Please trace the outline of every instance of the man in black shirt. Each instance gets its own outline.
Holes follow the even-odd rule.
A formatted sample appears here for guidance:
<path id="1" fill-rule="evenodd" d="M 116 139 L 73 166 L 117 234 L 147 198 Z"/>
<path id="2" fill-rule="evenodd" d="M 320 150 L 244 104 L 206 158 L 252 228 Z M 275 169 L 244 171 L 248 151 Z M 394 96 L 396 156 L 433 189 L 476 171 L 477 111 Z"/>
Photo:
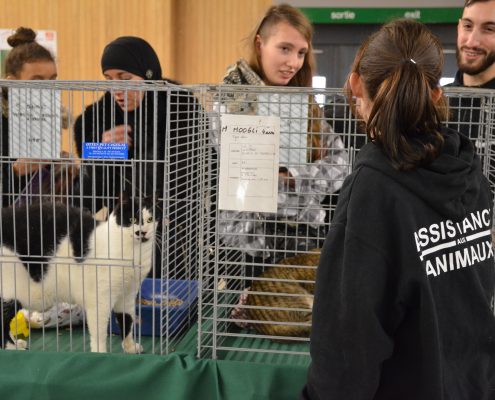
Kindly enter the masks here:
<path id="1" fill-rule="evenodd" d="M 452 86 L 456 86 L 477 87 L 491 89 L 495 89 L 495 0 L 466 0 L 463 14 L 458 24 L 457 50 L 456 53 L 458 69 L 455 80 Z"/>
<path id="2" fill-rule="evenodd" d="M 447 86 L 456 87 L 464 87 L 484 89 L 495 89 L 495 0 L 465 0 L 464 10 L 457 29 L 457 46 L 456 53 L 458 68 L 454 82 Z M 450 97 L 449 105 L 451 111 L 450 120 L 447 125 L 461 132 L 472 139 L 481 157 L 483 170 L 485 174 L 489 179 L 492 192 L 495 192 L 495 160 L 491 160 L 495 152 L 495 132 L 493 125 L 495 118 L 495 93 L 479 90 L 479 95 L 465 95 L 459 96 L 455 94 Z"/>

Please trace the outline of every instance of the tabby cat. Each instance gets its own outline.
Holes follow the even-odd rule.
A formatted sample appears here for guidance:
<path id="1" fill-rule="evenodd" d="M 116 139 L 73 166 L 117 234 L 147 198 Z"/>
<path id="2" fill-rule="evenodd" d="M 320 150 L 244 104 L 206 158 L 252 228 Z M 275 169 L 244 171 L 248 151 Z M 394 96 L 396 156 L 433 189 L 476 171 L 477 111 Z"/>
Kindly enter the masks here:
<path id="1" fill-rule="evenodd" d="M 24 307 L 30 310 L 45 311 L 58 302 L 64 301 L 79 304 L 84 308 L 92 352 L 106 352 L 109 320 L 113 309 L 122 333 L 122 348 L 127 353 L 142 353 L 142 346 L 134 341 L 132 330 L 136 296 L 142 282 L 152 267 L 152 254 L 158 221 L 157 212 L 150 199 L 133 200 L 123 195 L 106 222 L 97 222 L 92 215 L 80 209 L 60 204 L 50 204 L 40 203 L 18 208 L 2 208 L 0 259 L 0 306 L 3 313 L 0 343 L 2 348 L 26 348 L 27 343 L 20 339 L 13 341 L 9 334 L 9 323 L 17 311 Z"/>
<path id="2" fill-rule="evenodd" d="M 309 337 L 311 326 L 314 286 L 316 275 L 316 268 L 319 264 L 320 254 L 320 249 L 315 249 L 307 253 L 284 259 L 278 263 L 282 266 L 276 266 L 268 268 L 259 276 L 260 280 L 254 280 L 248 295 L 246 304 L 254 308 L 247 308 L 247 317 L 251 320 L 261 321 L 252 324 L 252 327 L 260 333 L 265 335 L 285 337 Z M 266 323 L 262 321 L 275 322 L 288 322 L 302 324 L 296 325 Z M 285 341 L 284 338 L 272 340 Z"/>

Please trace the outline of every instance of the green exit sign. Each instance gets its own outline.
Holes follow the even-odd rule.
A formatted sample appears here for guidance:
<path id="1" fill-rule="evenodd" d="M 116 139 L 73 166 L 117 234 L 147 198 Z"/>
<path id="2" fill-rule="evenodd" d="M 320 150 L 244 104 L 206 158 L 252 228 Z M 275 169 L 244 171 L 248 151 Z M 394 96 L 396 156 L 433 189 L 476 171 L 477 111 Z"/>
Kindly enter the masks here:
<path id="1" fill-rule="evenodd" d="M 301 8 L 302 12 L 307 16 L 312 23 L 333 24 L 360 24 L 364 23 L 377 24 L 382 24 L 398 18 L 407 18 L 416 20 L 425 23 L 457 23 L 462 14 L 462 8 Z"/>

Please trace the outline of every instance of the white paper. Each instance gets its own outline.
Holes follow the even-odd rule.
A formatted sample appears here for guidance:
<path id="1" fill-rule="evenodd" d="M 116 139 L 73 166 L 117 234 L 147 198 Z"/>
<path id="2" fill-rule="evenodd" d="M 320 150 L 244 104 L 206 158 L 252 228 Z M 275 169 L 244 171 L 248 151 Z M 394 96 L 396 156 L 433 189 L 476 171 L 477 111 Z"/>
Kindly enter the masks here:
<path id="1" fill-rule="evenodd" d="M 60 157 L 61 143 L 61 100 L 60 91 L 48 89 L 16 88 L 9 88 L 9 157 L 16 158 L 55 159 Z"/>
<path id="2" fill-rule="evenodd" d="M 303 165 L 307 163 L 308 103 L 308 94 L 290 94 L 269 93 L 258 95 L 258 115 L 269 115 L 281 117 L 280 136 L 280 164 L 286 167 Z"/>
<path id="3" fill-rule="evenodd" d="M 262 116 L 221 114 L 220 148 L 219 209 L 226 210 L 265 212 L 275 213 L 277 209 L 279 158 L 280 118 L 273 116 Z"/>

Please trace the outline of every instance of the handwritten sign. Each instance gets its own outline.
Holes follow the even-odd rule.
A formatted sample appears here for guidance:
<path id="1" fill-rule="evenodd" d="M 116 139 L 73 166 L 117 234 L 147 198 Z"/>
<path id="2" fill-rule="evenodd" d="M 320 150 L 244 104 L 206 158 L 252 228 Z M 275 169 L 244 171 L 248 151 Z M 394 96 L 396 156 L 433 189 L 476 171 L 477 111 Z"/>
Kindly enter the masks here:
<path id="1" fill-rule="evenodd" d="M 262 116 L 221 114 L 220 156 L 219 208 L 225 210 L 264 212 L 276 213 L 277 209 L 279 159 L 280 118 L 273 116 Z"/>
<path id="2" fill-rule="evenodd" d="M 60 157 L 61 139 L 61 100 L 60 91 L 49 89 L 17 88 L 9 88 L 9 156 L 13 158 L 25 158 L 54 159 Z"/>
<path id="3" fill-rule="evenodd" d="M 280 125 L 280 164 L 285 167 L 303 165 L 307 163 L 307 146 L 308 124 L 308 94 L 288 94 L 270 93 L 268 94 L 260 94 L 258 97 L 258 115 L 269 115 L 282 117 Z"/>

